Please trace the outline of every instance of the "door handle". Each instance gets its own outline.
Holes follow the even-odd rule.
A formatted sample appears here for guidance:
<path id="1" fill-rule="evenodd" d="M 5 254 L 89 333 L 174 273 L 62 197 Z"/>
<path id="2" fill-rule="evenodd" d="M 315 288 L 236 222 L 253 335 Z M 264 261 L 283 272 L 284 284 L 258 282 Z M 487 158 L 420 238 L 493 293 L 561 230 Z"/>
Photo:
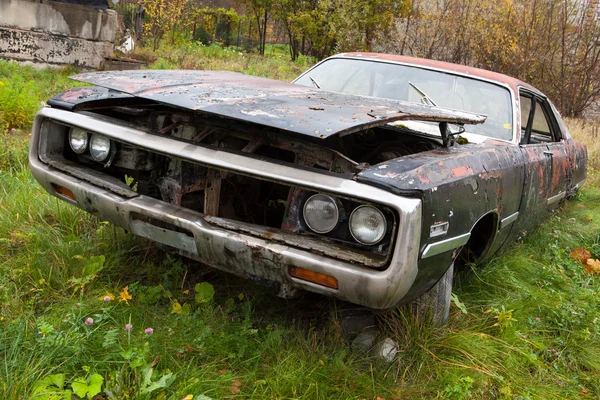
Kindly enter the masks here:
<path id="1" fill-rule="evenodd" d="M 543 151 L 543 153 L 544 155 L 552 157 L 553 156 L 553 152 L 551 151 L 545 150 L 547 151 Z"/>

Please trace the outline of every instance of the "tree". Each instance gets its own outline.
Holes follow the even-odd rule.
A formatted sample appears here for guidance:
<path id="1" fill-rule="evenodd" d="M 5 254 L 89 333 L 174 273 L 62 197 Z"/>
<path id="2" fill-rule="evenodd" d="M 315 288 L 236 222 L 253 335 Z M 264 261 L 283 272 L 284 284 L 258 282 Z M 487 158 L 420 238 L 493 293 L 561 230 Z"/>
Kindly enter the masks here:
<path id="1" fill-rule="evenodd" d="M 353 1 L 339 0 L 334 0 L 330 2 L 340 16 L 335 20 L 336 24 L 335 29 L 339 50 L 346 51 L 346 50 L 353 51 L 359 50 L 372 51 L 376 41 L 387 40 L 393 29 L 397 17 L 402 17 L 405 2 L 394 0 L 357 0 Z"/>
<path id="2" fill-rule="evenodd" d="M 600 25 L 597 17 L 598 3 L 573 0 L 413 0 L 406 16 L 398 21 L 393 34 L 378 42 L 378 50 L 465 64 L 495 71 L 519 78 L 539 88 L 555 101 L 560 111 L 566 116 L 579 116 L 600 94 Z"/>
<path id="3" fill-rule="evenodd" d="M 172 41 L 177 30 L 177 26 L 181 23 L 183 12 L 186 6 L 187 0 L 140 0 L 145 10 L 144 29 L 144 33 L 150 36 L 153 46 L 153 50 L 157 49 L 161 40 L 167 32 L 171 33 Z"/>
<path id="4" fill-rule="evenodd" d="M 259 54 L 264 56 L 266 42 L 267 28 L 271 14 L 271 10 L 273 6 L 273 0 L 239 0 L 239 2 L 245 5 L 247 10 L 255 19 L 257 26 L 259 41 Z"/>
<path id="5" fill-rule="evenodd" d="M 328 55 L 333 51 L 336 41 L 336 36 L 334 28 L 336 17 L 336 9 L 330 1 L 314 0 L 283 0 L 277 3 L 275 18 L 283 24 L 288 36 L 288 43 L 290 47 L 290 53 L 292 60 L 295 60 L 299 54 L 307 54 L 318 58 L 322 58 Z"/>

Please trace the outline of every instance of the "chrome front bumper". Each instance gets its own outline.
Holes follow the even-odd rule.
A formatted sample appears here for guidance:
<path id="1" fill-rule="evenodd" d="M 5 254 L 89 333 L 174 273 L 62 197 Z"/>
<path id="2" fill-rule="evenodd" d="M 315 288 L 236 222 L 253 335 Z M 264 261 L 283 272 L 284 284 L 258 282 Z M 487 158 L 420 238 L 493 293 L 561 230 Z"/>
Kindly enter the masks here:
<path id="1" fill-rule="evenodd" d="M 416 279 L 421 227 L 421 200 L 397 196 L 383 190 L 336 176 L 327 175 L 239 155 L 192 145 L 168 138 L 160 137 L 81 114 L 43 107 L 36 117 L 30 147 L 29 161 L 32 174 L 48 192 L 133 233 L 179 249 L 182 253 L 214 267 L 237 274 L 284 283 L 294 287 L 335 297 L 375 309 L 388 309 L 400 303 Z M 56 169 L 40 161 L 39 150 L 42 122 L 47 119 L 101 133 L 112 138 L 162 154 L 168 154 L 188 161 L 327 193 L 371 201 L 388 206 L 396 211 L 400 221 L 390 263 L 384 271 L 368 269 L 362 265 L 343 261 L 263 238 L 222 228 L 209 223 L 203 214 L 142 195 L 123 196 Z M 338 282 L 338 289 L 333 289 L 289 276 L 288 267 L 299 267 L 335 277 Z M 184 229 L 187 234 L 149 223 L 145 216 Z M 75 195 L 76 201 L 71 200 L 57 192 L 54 184 L 66 188 Z"/>

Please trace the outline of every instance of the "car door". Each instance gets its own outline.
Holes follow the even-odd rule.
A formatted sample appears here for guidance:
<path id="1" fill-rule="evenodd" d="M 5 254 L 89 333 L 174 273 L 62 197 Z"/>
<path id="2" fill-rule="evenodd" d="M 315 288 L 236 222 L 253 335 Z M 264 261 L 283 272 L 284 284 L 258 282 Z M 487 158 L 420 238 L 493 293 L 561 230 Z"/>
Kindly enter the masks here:
<path id="1" fill-rule="evenodd" d="M 566 178 L 569 171 L 569 162 L 564 139 L 550 106 L 545 98 L 535 93 L 523 90 L 520 94 L 521 114 L 521 149 L 526 165 L 525 169 L 526 175 L 520 209 L 524 217 L 521 229 L 528 229 L 536 225 L 547 210 L 555 208 L 560 200 L 566 196 Z"/>

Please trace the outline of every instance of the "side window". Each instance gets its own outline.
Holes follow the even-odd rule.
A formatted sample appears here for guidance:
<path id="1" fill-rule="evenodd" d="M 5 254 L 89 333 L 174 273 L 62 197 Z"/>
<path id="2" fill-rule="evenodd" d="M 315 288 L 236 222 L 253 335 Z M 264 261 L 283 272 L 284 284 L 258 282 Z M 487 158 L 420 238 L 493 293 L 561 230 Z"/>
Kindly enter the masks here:
<path id="1" fill-rule="evenodd" d="M 550 128 L 550 124 L 542 103 L 538 100 L 536 100 L 536 106 L 531 133 L 530 144 L 534 140 L 537 142 L 552 142 L 553 138 L 552 133 Z"/>
<path id="2" fill-rule="evenodd" d="M 528 126 L 530 115 L 532 104 L 532 99 L 523 95 L 520 96 L 521 119 L 521 130 L 523 134 L 526 130 Z"/>
<path id="3" fill-rule="evenodd" d="M 551 112 L 545 101 L 535 96 L 529 97 L 529 94 L 521 95 L 521 128 L 522 135 L 521 144 L 531 144 L 548 143 L 558 141 L 560 136 L 556 130 L 554 121 L 548 112 Z M 533 106 L 533 112 L 530 111 Z"/>

